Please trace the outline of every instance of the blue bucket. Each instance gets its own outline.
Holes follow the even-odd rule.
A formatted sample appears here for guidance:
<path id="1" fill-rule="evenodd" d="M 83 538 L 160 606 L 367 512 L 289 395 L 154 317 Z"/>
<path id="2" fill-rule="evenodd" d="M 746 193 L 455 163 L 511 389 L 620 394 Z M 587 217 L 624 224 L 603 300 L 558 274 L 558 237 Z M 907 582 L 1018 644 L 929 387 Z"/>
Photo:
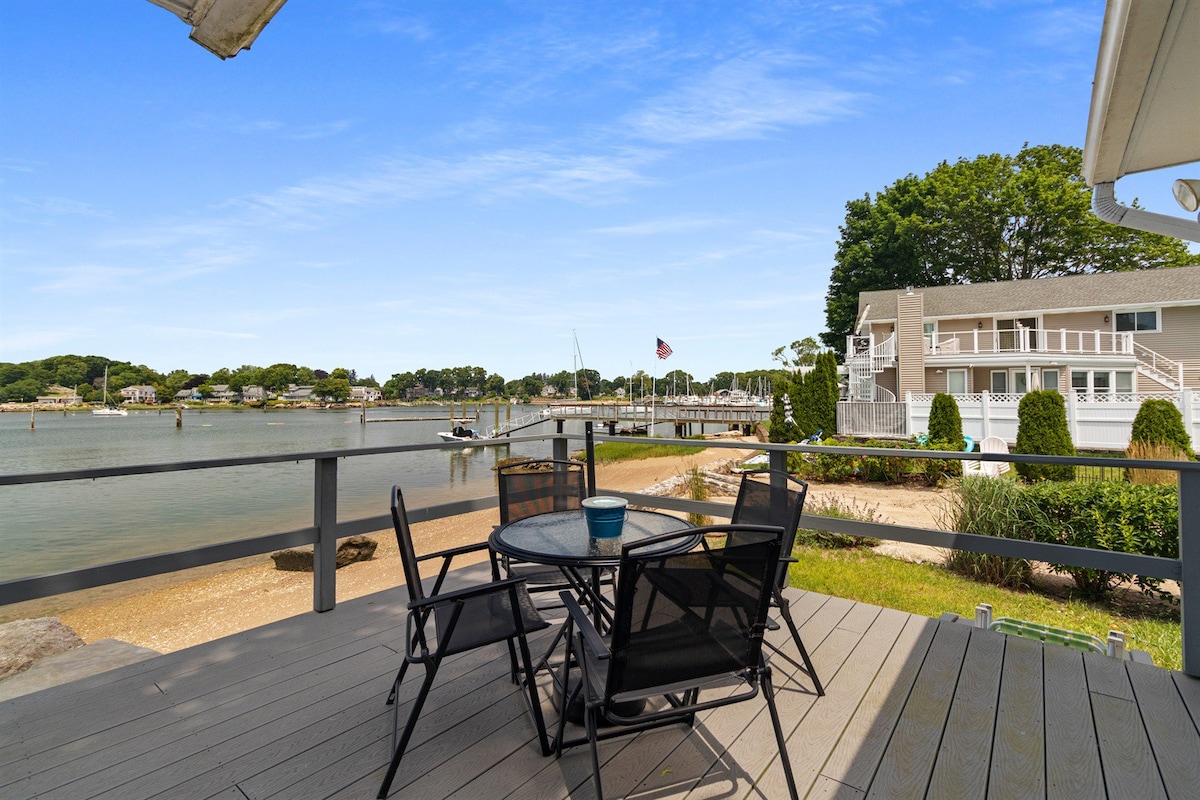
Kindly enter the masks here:
<path id="1" fill-rule="evenodd" d="M 582 503 L 590 538 L 611 538 L 620 537 L 626 517 L 627 502 L 624 498 L 600 496 L 584 499 Z"/>

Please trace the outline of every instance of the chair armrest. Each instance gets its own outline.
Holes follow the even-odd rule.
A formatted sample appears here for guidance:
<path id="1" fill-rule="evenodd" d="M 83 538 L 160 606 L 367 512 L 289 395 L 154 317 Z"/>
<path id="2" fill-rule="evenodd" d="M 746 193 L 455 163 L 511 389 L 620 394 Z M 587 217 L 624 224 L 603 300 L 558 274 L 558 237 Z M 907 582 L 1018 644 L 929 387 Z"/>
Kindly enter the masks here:
<path id="1" fill-rule="evenodd" d="M 570 591 L 561 591 L 560 598 L 569 615 L 574 622 L 586 646 L 598 660 L 605 660 L 611 658 L 611 652 L 578 602 L 575 596 Z"/>
<path id="2" fill-rule="evenodd" d="M 488 548 L 487 542 L 483 542 L 452 548 L 417 557 L 418 562 L 440 558 L 452 558 L 458 555 L 474 552 Z"/>
<path id="3" fill-rule="evenodd" d="M 525 578 L 517 577 L 500 580 L 434 595 L 409 602 L 407 606 L 409 610 L 420 610 L 444 603 L 495 593 L 507 592 L 513 586 L 524 586 Z"/>

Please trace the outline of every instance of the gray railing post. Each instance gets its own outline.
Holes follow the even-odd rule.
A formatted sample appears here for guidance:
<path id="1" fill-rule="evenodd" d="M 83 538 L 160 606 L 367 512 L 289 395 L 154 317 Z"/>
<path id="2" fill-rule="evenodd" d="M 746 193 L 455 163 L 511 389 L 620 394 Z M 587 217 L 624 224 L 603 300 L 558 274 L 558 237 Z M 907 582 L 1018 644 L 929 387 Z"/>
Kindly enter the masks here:
<path id="1" fill-rule="evenodd" d="M 1179 471 L 1178 499 L 1179 503 L 1179 556 L 1181 564 L 1180 596 L 1182 648 L 1182 672 L 1195 677 L 1200 677 L 1200 471 Z"/>
<path id="2" fill-rule="evenodd" d="M 788 452 L 781 450 L 771 450 L 769 453 L 769 459 L 768 464 L 770 469 L 780 472 L 788 472 L 787 468 Z M 786 484 L 782 476 L 772 475 L 770 478 L 772 485 L 785 486 Z"/>
<path id="3" fill-rule="evenodd" d="M 317 538 L 314 544 L 314 606 L 314 612 L 331 611 L 336 605 L 337 493 L 337 458 L 320 458 L 315 460 L 314 510 L 313 523 L 317 530 Z"/>
<path id="4" fill-rule="evenodd" d="M 565 420 L 561 419 L 556 421 L 556 432 L 560 437 L 552 439 L 552 457 L 556 460 L 568 460 L 568 441 L 564 438 L 560 438 L 564 431 L 564 424 Z"/>
<path id="5" fill-rule="evenodd" d="M 586 472 L 586 490 L 589 497 L 594 497 L 596 494 L 596 481 L 594 447 L 594 437 L 593 424 L 590 420 L 585 423 L 585 450 Z"/>

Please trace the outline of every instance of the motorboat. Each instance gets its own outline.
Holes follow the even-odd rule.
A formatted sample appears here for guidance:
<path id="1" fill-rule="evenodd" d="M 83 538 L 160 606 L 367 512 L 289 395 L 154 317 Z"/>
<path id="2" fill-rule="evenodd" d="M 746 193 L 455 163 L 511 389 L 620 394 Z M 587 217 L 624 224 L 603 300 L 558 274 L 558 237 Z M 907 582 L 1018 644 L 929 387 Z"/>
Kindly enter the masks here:
<path id="1" fill-rule="evenodd" d="M 437 435 L 445 442 L 462 442 L 479 440 L 482 438 L 476 430 L 471 428 L 467 428 L 462 425 L 456 425 L 451 432 L 438 432 Z"/>

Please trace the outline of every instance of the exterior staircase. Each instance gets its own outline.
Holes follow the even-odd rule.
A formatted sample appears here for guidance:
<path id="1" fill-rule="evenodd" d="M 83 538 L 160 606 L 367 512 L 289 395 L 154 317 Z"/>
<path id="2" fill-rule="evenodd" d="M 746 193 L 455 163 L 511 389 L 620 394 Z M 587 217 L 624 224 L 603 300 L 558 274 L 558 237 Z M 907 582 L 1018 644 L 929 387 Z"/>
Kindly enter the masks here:
<path id="1" fill-rule="evenodd" d="M 874 376 L 895 361 L 896 338 L 894 333 L 881 343 L 875 343 L 873 335 L 848 337 L 847 357 L 845 362 L 848 376 L 848 395 L 852 400 L 870 402 L 886 400 L 895 400 L 895 396 L 886 390 L 876 385 Z M 891 397 L 880 397 L 880 393 L 885 393 Z"/>
<path id="2" fill-rule="evenodd" d="M 1172 391 L 1179 391 L 1183 385 L 1183 369 L 1181 363 L 1167 358 L 1133 340 L 1133 350 L 1138 362 L 1136 368 L 1138 373 L 1164 385 Z"/>

